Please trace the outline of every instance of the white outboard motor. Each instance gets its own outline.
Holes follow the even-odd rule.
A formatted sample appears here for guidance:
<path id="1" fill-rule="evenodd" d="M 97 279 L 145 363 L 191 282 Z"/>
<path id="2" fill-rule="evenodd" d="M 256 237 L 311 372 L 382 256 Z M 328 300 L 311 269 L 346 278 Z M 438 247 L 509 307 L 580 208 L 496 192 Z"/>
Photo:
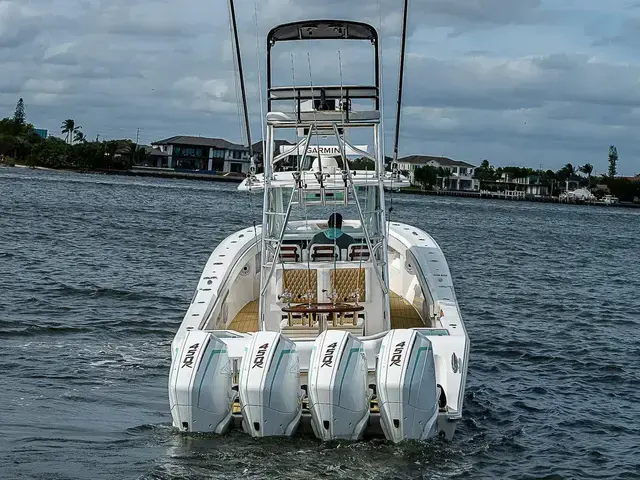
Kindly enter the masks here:
<path id="1" fill-rule="evenodd" d="M 175 346 L 169 380 L 169 396 L 173 425 L 182 431 L 193 432 L 207 432 L 224 433 L 231 425 L 233 403 L 237 394 L 232 390 L 232 372 L 226 344 L 212 334 L 201 331 L 188 331 L 180 346 Z"/>
<path id="2" fill-rule="evenodd" d="M 377 373 L 377 393 L 380 412 L 381 425 L 387 439 L 395 443 L 405 440 L 424 440 L 436 434 L 436 428 L 438 412 L 438 404 L 435 365 L 431 343 L 428 338 L 415 329 L 399 329 L 388 332 L 381 343 Z"/>
<path id="3" fill-rule="evenodd" d="M 359 440 L 369 420 L 371 395 L 367 381 L 367 363 L 363 344 L 359 339 L 348 332 L 339 330 L 328 330 L 319 335 L 316 340 L 311 354 L 308 383 L 309 406 L 312 418 L 312 425 L 315 435 L 322 440 L 342 439 Z"/>
<path id="4" fill-rule="evenodd" d="M 299 383 L 299 360 L 293 342 L 278 332 L 260 331 L 253 335 L 241 363 L 239 386 L 240 402 L 243 420 L 243 429 L 254 437 L 277 436 L 290 436 L 294 434 L 300 421 L 302 413 L 302 393 Z"/>

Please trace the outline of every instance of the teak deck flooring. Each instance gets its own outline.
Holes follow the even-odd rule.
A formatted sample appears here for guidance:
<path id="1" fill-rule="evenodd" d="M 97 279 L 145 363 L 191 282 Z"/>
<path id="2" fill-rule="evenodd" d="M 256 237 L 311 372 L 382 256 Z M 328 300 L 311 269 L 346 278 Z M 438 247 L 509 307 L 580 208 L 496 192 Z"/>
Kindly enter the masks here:
<path id="1" fill-rule="evenodd" d="M 390 292 L 391 328 L 396 329 L 419 327 L 425 326 L 416 309 L 406 300 L 393 292 Z M 229 330 L 233 330 L 242 333 L 254 332 L 258 330 L 258 300 L 256 299 L 248 303 L 241 309 L 227 328 Z"/>

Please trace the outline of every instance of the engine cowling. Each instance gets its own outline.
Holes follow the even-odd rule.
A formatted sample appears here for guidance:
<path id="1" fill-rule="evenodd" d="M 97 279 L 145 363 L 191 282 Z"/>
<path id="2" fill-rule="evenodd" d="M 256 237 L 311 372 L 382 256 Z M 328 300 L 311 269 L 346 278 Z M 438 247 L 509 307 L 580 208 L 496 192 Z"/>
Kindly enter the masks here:
<path id="1" fill-rule="evenodd" d="M 361 437 L 369 419 L 371 394 L 367 382 L 367 364 L 364 346 L 360 340 L 348 332 L 337 330 L 328 330 L 319 335 L 315 342 L 310 361 L 308 385 L 309 406 L 312 418 L 312 427 L 317 437 L 323 440 L 342 439 L 356 440 Z"/>
<path id="2" fill-rule="evenodd" d="M 174 352 L 169 380 L 169 398 L 174 427 L 190 432 L 208 432 L 223 433 L 231 426 L 232 408 L 236 395 L 232 388 L 232 372 L 226 344 L 213 334 L 201 331 L 189 331 Z"/>
<path id="3" fill-rule="evenodd" d="M 381 343 L 376 379 L 381 425 L 387 439 L 395 443 L 404 440 L 424 440 L 436 434 L 438 409 L 435 365 L 431 343 L 428 338 L 415 329 L 399 329 L 388 332 Z"/>
<path id="4" fill-rule="evenodd" d="M 254 437 L 277 436 L 289 436 L 295 433 L 302 414 L 302 394 L 299 383 L 299 362 L 294 343 L 279 332 L 261 331 L 253 335 L 241 363 L 239 385 L 239 393 L 243 424 L 243 429 Z"/>

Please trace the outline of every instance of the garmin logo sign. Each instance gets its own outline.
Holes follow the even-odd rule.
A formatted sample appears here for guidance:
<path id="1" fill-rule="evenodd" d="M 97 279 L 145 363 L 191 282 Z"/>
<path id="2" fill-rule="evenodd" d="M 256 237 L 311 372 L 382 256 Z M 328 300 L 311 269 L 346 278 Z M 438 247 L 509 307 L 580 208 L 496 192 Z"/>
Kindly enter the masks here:
<path id="1" fill-rule="evenodd" d="M 321 155 L 341 155 L 340 147 L 336 145 L 329 146 L 319 145 L 309 145 L 307 152 L 308 155 L 318 155 L 318 150 Z M 290 152 L 290 155 L 304 155 L 304 145 L 297 147 L 297 154 L 295 145 L 288 146 L 283 144 L 280 148 L 280 153 Z M 358 150 L 368 153 L 368 145 L 361 145 L 359 146 L 355 146 L 355 149 L 348 146 L 345 147 L 345 155 L 350 156 L 362 154 Z"/>

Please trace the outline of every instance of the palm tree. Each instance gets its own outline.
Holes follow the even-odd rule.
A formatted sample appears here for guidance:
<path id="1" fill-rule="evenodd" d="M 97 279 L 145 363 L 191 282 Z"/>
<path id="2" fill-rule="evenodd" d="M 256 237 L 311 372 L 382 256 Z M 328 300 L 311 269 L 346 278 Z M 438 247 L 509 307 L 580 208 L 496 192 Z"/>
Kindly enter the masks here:
<path id="1" fill-rule="evenodd" d="M 591 175 L 593 171 L 593 165 L 592 165 L 588 163 L 579 168 L 580 171 L 588 176 L 589 184 L 590 184 Z"/>
<path id="2" fill-rule="evenodd" d="M 67 143 L 70 143 L 71 137 L 72 134 L 75 129 L 75 121 L 72 119 L 67 119 L 62 123 L 61 130 L 63 134 L 66 134 L 66 139 Z"/>
<path id="3" fill-rule="evenodd" d="M 129 154 L 131 161 L 131 162 L 135 162 L 136 158 L 136 155 L 138 148 L 137 144 L 133 143 L 129 143 L 128 146 Z"/>
<path id="4" fill-rule="evenodd" d="M 86 137 L 81 130 L 78 129 L 82 127 L 78 127 L 74 128 L 74 142 L 77 142 L 82 143 L 86 142 Z"/>
<path id="5" fill-rule="evenodd" d="M 67 143 L 73 145 L 74 138 L 74 134 L 79 131 L 83 127 L 75 125 L 75 121 L 72 119 L 66 119 L 62 124 L 61 128 L 63 134 L 66 134 L 66 139 Z"/>

